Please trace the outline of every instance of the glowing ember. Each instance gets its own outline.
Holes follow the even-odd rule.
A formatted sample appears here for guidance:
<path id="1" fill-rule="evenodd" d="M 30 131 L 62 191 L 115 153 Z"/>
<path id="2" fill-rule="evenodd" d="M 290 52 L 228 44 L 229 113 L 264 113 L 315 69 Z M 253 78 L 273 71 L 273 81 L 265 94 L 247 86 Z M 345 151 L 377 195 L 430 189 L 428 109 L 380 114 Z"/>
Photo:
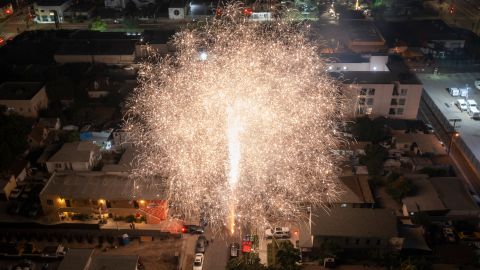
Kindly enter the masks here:
<path id="1" fill-rule="evenodd" d="M 339 191 L 336 185 L 338 172 L 332 152 L 341 140 L 339 132 L 334 132 L 344 109 L 337 86 L 326 74 L 326 68 L 317 52 L 317 48 L 308 41 L 301 27 L 276 22 L 269 24 L 254 24 L 245 22 L 241 12 L 232 13 L 233 7 L 223 11 L 224 18 L 177 34 L 173 42 L 177 50 L 175 57 L 165 57 L 142 64 L 140 84 L 130 102 L 124 127 L 132 133 L 131 138 L 140 151 L 133 174 L 139 185 L 145 184 L 155 188 L 165 188 L 156 180 L 158 175 L 166 176 L 170 203 L 184 215 L 195 217 L 202 211 L 213 228 L 221 228 L 225 223 L 233 233 L 235 225 L 264 226 L 275 222 L 300 218 L 305 205 L 322 206 L 335 199 Z"/>

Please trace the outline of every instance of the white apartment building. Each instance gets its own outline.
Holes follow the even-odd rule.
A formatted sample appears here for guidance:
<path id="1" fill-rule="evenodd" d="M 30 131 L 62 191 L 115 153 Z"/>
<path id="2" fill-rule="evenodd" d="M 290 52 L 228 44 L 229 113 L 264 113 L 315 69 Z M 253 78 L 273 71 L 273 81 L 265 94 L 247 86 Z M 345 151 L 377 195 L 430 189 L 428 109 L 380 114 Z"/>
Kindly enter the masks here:
<path id="1" fill-rule="evenodd" d="M 47 169 L 49 173 L 53 173 L 55 171 L 63 171 L 67 170 L 80 171 L 88 171 L 98 164 L 101 158 L 100 147 L 91 142 L 87 141 L 78 142 L 66 143 L 61 147 L 59 151 L 54 154 L 46 163 Z"/>
<path id="2" fill-rule="evenodd" d="M 56 17 L 58 18 L 58 22 L 61 23 L 64 21 L 64 13 L 70 6 L 72 2 L 71 0 L 38 0 L 34 2 L 34 7 L 35 17 L 34 21 L 38 23 L 55 23 Z"/>
<path id="3" fill-rule="evenodd" d="M 381 116 L 391 118 L 412 119 L 416 119 L 418 111 L 421 95 L 423 89 L 421 83 L 415 75 L 409 71 L 401 60 L 396 59 L 392 59 L 387 56 L 378 56 L 372 55 L 368 56 L 352 55 L 332 55 L 327 58 L 327 68 L 331 76 L 342 82 L 343 86 L 344 94 L 348 97 L 347 101 L 352 103 L 346 108 L 352 108 L 352 110 L 346 114 L 355 117 L 359 117 L 365 115 L 369 115 L 373 117 L 377 117 Z"/>

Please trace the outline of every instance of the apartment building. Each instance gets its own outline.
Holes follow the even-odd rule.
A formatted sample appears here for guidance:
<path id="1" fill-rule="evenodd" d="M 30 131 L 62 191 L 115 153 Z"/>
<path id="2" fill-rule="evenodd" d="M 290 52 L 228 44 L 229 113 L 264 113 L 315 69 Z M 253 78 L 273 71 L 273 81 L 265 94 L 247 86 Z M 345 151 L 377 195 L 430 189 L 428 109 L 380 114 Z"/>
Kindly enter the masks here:
<path id="1" fill-rule="evenodd" d="M 48 98 L 46 92 L 44 83 L 34 82 L 6 82 L 0 85 L 0 106 L 2 105 L 6 107 L 7 111 L 16 113 L 26 117 L 37 118 L 40 110 L 48 107 Z"/>
<path id="2" fill-rule="evenodd" d="M 410 72 L 401 59 L 393 57 L 376 55 L 363 56 L 359 55 L 343 55 L 334 54 L 326 56 L 327 62 L 327 69 L 332 77 L 340 81 L 343 86 L 342 90 L 347 98 L 348 107 L 353 109 L 346 114 L 355 117 L 367 115 L 374 117 L 382 116 L 389 118 L 412 119 L 416 119 L 423 87 L 420 81 L 414 74 Z"/>
<path id="3" fill-rule="evenodd" d="M 56 172 L 52 175 L 40 194 L 40 199 L 42 208 L 45 215 L 49 216 L 51 221 L 59 221 L 72 219 L 72 217 L 80 215 L 86 215 L 92 218 L 119 218 L 131 215 L 138 217 L 144 217 L 147 223 L 155 224 L 167 218 L 168 205 L 166 199 L 166 189 L 161 185 L 152 186 L 140 185 L 126 173 L 95 172 L 91 171 L 85 172 L 64 171 L 62 172 Z"/>

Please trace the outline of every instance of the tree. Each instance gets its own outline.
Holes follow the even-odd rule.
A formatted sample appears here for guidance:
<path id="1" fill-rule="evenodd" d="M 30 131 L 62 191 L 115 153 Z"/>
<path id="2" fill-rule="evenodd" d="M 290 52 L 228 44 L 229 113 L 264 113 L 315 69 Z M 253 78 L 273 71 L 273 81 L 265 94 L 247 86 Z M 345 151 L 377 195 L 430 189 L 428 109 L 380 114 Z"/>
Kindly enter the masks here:
<path id="1" fill-rule="evenodd" d="M 0 170 L 5 170 L 9 168 L 13 162 L 23 154 L 28 147 L 27 136 L 29 133 L 31 128 L 31 124 L 29 120 L 23 117 L 13 113 L 11 114 L 6 114 L 4 109 L 0 114 Z"/>
<path id="2" fill-rule="evenodd" d="M 107 24 L 103 21 L 102 21 L 100 17 L 96 17 L 90 24 L 89 26 L 90 30 L 97 31 L 105 31 L 107 28 Z"/>
<path id="3" fill-rule="evenodd" d="M 360 141 L 369 141 L 375 143 L 385 140 L 387 137 L 387 131 L 385 125 L 385 118 L 380 117 L 373 120 L 366 116 L 364 117 L 357 118 L 352 127 L 351 131 L 356 138 Z"/>
<path id="4" fill-rule="evenodd" d="M 388 155 L 388 151 L 383 147 L 377 144 L 370 144 L 365 147 L 365 151 L 366 155 L 360 157 L 360 163 L 365 165 L 366 166 L 369 173 L 369 174 L 373 176 L 378 175 L 382 172 L 383 168 L 383 163 L 386 158 Z"/>
<path id="5" fill-rule="evenodd" d="M 296 249 L 290 241 L 283 241 L 281 242 L 280 243 L 279 248 L 276 255 L 279 266 L 278 269 L 285 270 L 296 270 L 301 268 L 297 265 L 297 262 L 299 262 L 301 258 L 299 249 Z"/>
<path id="6" fill-rule="evenodd" d="M 252 254 L 248 255 L 245 254 L 244 256 L 229 260 L 226 266 L 226 270 L 267 270 L 267 267 L 260 263 L 260 258 L 259 260 L 258 256 Z"/>
<path id="7" fill-rule="evenodd" d="M 388 182 L 386 188 L 387 193 L 394 199 L 399 202 L 405 197 L 413 192 L 414 188 L 413 182 L 409 179 L 404 177 L 405 176 L 400 176 L 396 179 Z"/>
<path id="8" fill-rule="evenodd" d="M 342 252 L 342 250 L 340 246 L 334 242 L 330 240 L 326 240 L 322 242 L 319 249 L 319 255 L 322 260 L 326 257 L 330 257 L 333 256 L 335 257 Z"/>

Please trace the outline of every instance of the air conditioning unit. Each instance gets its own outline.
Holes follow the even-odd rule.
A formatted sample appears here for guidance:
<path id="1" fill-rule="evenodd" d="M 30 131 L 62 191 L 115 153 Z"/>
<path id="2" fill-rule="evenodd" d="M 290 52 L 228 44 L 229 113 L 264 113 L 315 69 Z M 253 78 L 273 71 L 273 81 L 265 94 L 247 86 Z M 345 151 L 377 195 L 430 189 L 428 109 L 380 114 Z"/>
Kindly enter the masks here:
<path id="1" fill-rule="evenodd" d="M 172 7 L 174 8 L 169 8 L 169 19 L 184 19 L 185 17 L 185 8 L 181 7 Z"/>

